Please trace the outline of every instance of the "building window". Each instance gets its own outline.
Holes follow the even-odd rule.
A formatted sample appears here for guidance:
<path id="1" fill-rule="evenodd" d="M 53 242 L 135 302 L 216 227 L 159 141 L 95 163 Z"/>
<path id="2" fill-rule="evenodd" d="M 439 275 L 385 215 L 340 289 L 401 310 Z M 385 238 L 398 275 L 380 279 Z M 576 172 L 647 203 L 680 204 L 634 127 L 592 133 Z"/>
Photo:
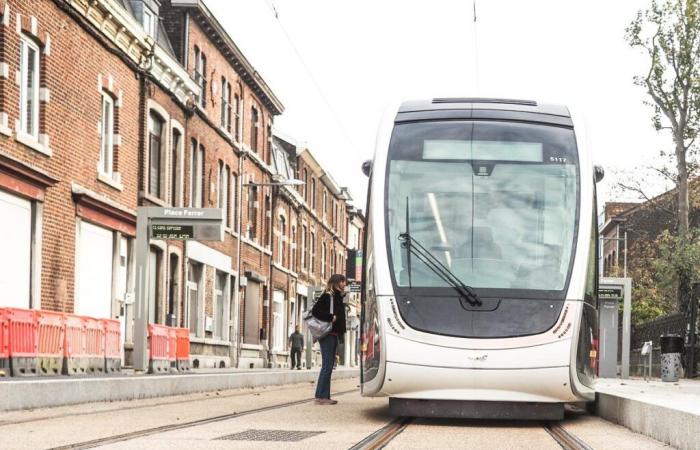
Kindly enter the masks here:
<path id="1" fill-rule="evenodd" d="M 171 168 L 170 191 L 170 203 L 174 206 L 181 206 L 182 204 L 181 192 L 182 176 L 181 166 L 182 152 L 182 135 L 180 131 L 176 129 L 172 129 L 171 156 Z"/>
<path id="2" fill-rule="evenodd" d="M 321 249 L 321 278 L 325 280 L 326 276 L 326 245 L 327 244 L 323 243 Z"/>
<path id="3" fill-rule="evenodd" d="M 230 215 L 230 219 L 231 227 L 234 228 L 237 226 L 238 222 L 237 214 L 238 214 L 237 209 L 236 196 L 238 185 L 238 179 L 236 173 L 231 173 L 230 190 L 229 201 Z"/>
<path id="4" fill-rule="evenodd" d="M 322 217 L 324 221 L 326 220 L 327 212 L 327 192 L 324 188 L 323 192 L 322 201 Z"/>
<path id="5" fill-rule="evenodd" d="M 148 193 L 160 199 L 162 194 L 161 183 L 162 154 L 163 144 L 163 136 L 164 120 L 154 112 L 152 110 L 149 117 L 149 159 L 148 182 Z"/>
<path id="6" fill-rule="evenodd" d="M 176 253 L 171 253 L 169 259 L 168 284 L 168 300 L 166 312 L 166 325 L 174 327 L 178 326 L 177 315 L 177 308 L 178 300 L 180 297 L 179 293 L 180 277 L 180 270 L 179 257 Z"/>
<path id="7" fill-rule="evenodd" d="M 206 77 L 206 57 L 202 51 L 196 46 L 194 48 L 195 57 L 194 68 L 194 81 L 198 84 L 201 89 L 201 93 L 198 98 L 198 103 L 203 109 L 206 105 L 206 87 L 207 82 Z"/>
<path id="8" fill-rule="evenodd" d="M 258 151 L 258 129 L 259 125 L 258 120 L 259 119 L 257 110 L 254 105 L 251 109 L 251 149 L 256 152 Z"/>
<path id="9" fill-rule="evenodd" d="M 266 194 L 265 196 L 263 224 L 264 236 L 264 243 L 265 247 L 272 251 L 274 251 L 272 247 L 273 243 L 271 237 L 272 237 L 271 222 L 272 215 L 271 208 L 271 200 L 270 195 Z"/>
<path id="10" fill-rule="evenodd" d="M 190 160 L 189 195 L 189 207 L 194 207 L 195 203 L 196 185 L 196 178 L 197 152 L 198 144 L 196 140 L 192 139 L 191 143 Z"/>
<path id="11" fill-rule="evenodd" d="M 148 308 L 149 314 L 149 322 L 154 323 L 163 324 L 164 320 L 161 303 L 162 277 L 163 252 L 157 247 L 151 246 L 149 253 L 149 263 L 148 267 L 149 275 L 149 304 Z"/>
<path id="12" fill-rule="evenodd" d="M 236 143 L 241 141 L 240 137 L 241 123 L 240 118 L 241 120 L 241 102 L 240 98 L 237 93 L 235 96 L 235 127 L 234 134 Z"/>
<path id="13" fill-rule="evenodd" d="M 306 245 L 307 239 L 307 228 L 304 224 L 302 227 L 301 242 L 301 256 L 300 267 L 304 270 L 306 269 L 307 257 L 307 249 Z"/>
<path id="14" fill-rule="evenodd" d="M 203 146 L 193 139 L 191 147 L 190 168 L 190 207 L 202 207 L 204 196 L 204 156 L 205 150 Z"/>
<path id="15" fill-rule="evenodd" d="M 311 199 L 311 206 L 314 210 L 315 212 L 316 206 L 316 183 L 314 178 L 312 178 L 311 183 L 311 193 L 310 191 Z"/>
<path id="16" fill-rule="evenodd" d="M 266 127 L 266 139 L 265 144 L 266 148 L 265 155 L 265 160 L 268 165 L 270 165 L 270 161 L 272 149 L 272 128 L 270 124 L 271 122 L 271 118 L 268 118 L 268 124 Z"/>
<path id="17" fill-rule="evenodd" d="M 297 263 L 296 258 L 297 254 L 296 249 L 296 233 L 297 229 L 296 226 L 292 226 L 290 236 L 291 241 L 290 244 L 290 258 L 289 267 L 292 271 L 296 271 L 296 265 Z"/>
<path id="18" fill-rule="evenodd" d="M 215 303 L 213 309 L 214 313 L 213 320 L 213 334 L 214 338 L 223 339 L 224 323 L 224 310 L 226 286 L 226 274 L 217 270 L 216 274 L 214 298 Z"/>
<path id="19" fill-rule="evenodd" d="M 257 237 L 257 222 L 258 200 L 258 186 L 249 186 L 248 211 L 248 230 L 247 234 L 249 239 L 255 240 Z"/>
<path id="20" fill-rule="evenodd" d="M 199 335 L 199 318 L 200 314 L 199 309 L 200 298 L 202 290 L 203 268 L 201 264 L 190 261 L 188 264 L 187 289 L 186 302 L 186 313 L 188 326 L 191 335 Z"/>
<path id="21" fill-rule="evenodd" d="M 304 183 L 302 186 L 302 194 L 305 201 L 308 202 L 307 191 L 308 172 L 306 168 L 303 169 L 302 179 Z"/>
<path id="22" fill-rule="evenodd" d="M 31 40 L 27 36 L 22 36 L 20 40 L 20 131 L 24 134 L 32 137 L 38 140 L 39 130 L 39 88 L 40 66 L 40 54 L 39 47 Z"/>
<path id="23" fill-rule="evenodd" d="M 286 320 L 285 295 L 283 291 L 274 290 L 273 293 L 272 329 L 273 333 L 272 348 L 273 351 L 280 351 L 284 350 L 285 339 L 286 335 L 284 328 Z"/>
<path id="24" fill-rule="evenodd" d="M 277 261 L 280 265 L 284 265 L 284 256 L 285 250 L 284 241 L 286 229 L 286 222 L 284 216 L 279 216 L 279 223 L 278 246 L 277 244 L 278 250 L 278 261 Z"/>
<path id="25" fill-rule="evenodd" d="M 205 150 L 204 146 L 200 144 L 198 149 L 197 156 L 197 193 L 198 207 L 205 207 L 205 184 Z"/>
<path id="26" fill-rule="evenodd" d="M 143 27 L 146 32 L 151 36 L 155 38 L 156 34 L 157 27 L 156 26 L 157 22 L 157 18 L 155 14 L 148 8 L 144 6 L 143 13 Z"/>
<path id="27" fill-rule="evenodd" d="M 101 130 L 100 170 L 103 173 L 111 177 L 113 170 L 114 122 L 114 102 L 112 98 L 109 94 L 103 92 L 102 97 Z"/>
<path id="28" fill-rule="evenodd" d="M 231 228 L 232 224 L 231 218 L 232 212 L 232 204 L 233 198 L 232 194 L 234 187 L 230 168 L 227 164 L 223 175 L 226 179 L 224 189 L 226 198 L 224 203 L 225 207 L 225 216 L 224 220 L 226 228 Z"/>
<path id="29" fill-rule="evenodd" d="M 310 247 L 309 268 L 309 270 L 310 274 L 314 274 L 315 252 L 316 248 L 315 247 L 316 240 L 315 239 L 315 233 L 311 231 L 309 241 Z"/>
<path id="30" fill-rule="evenodd" d="M 220 160 L 218 164 L 218 177 L 217 196 L 216 207 L 223 209 L 226 203 L 227 175 L 225 171 L 225 167 L 224 162 Z"/>
<path id="31" fill-rule="evenodd" d="M 2 291 L 0 298 L 0 307 L 30 308 L 39 306 L 32 298 L 33 286 L 37 283 L 34 279 L 36 271 L 31 270 L 37 255 L 36 251 L 41 247 L 41 243 L 34 232 L 41 218 L 37 216 L 36 202 L 30 201 L 22 197 L 16 196 L 0 190 L 0 246 L 0 284 Z"/>
<path id="32" fill-rule="evenodd" d="M 221 80 L 222 85 L 221 98 L 221 128 L 230 133 L 231 131 L 231 112 L 232 108 L 231 101 L 231 86 L 228 82 L 224 76 Z"/>

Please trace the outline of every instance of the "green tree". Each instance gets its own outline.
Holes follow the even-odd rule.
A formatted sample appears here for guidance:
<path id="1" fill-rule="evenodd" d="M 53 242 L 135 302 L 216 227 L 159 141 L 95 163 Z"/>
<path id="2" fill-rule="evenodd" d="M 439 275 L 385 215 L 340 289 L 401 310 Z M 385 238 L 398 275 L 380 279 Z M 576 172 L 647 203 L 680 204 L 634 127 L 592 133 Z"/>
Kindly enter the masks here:
<path id="1" fill-rule="evenodd" d="M 692 168 L 691 159 L 695 150 L 694 144 L 700 129 L 700 4 L 698 0 L 653 0 L 649 9 L 639 12 L 626 31 L 626 37 L 630 46 L 641 49 L 648 54 L 650 63 L 647 75 L 635 77 L 635 83 L 645 89 L 651 100 L 647 102 L 653 109 L 652 121 L 657 131 L 670 131 L 675 151 L 670 155 L 675 164 L 674 180 L 678 193 L 677 216 L 677 235 L 682 249 L 690 245 L 688 182 Z M 689 303 L 690 285 L 692 273 L 685 264 L 671 264 L 676 270 L 678 309 L 684 312 Z M 677 257 L 672 253 L 671 258 Z"/>

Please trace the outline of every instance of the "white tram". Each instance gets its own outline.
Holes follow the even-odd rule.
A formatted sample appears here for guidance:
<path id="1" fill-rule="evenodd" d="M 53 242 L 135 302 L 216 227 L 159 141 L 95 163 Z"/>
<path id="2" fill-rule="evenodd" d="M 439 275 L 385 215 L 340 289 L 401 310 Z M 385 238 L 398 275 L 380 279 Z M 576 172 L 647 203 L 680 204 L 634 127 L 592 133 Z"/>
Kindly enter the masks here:
<path id="1" fill-rule="evenodd" d="M 363 167 L 370 178 L 367 211 L 362 317 L 362 395 L 389 396 L 392 413 L 410 416 L 549 419 L 562 417 L 564 403 L 593 401 L 597 361 L 597 233 L 595 184 L 602 176 L 602 170 L 594 168 L 581 125 L 566 107 L 515 100 L 453 98 L 406 102 L 389 114 L 380 127 L 374 160 Z"/>

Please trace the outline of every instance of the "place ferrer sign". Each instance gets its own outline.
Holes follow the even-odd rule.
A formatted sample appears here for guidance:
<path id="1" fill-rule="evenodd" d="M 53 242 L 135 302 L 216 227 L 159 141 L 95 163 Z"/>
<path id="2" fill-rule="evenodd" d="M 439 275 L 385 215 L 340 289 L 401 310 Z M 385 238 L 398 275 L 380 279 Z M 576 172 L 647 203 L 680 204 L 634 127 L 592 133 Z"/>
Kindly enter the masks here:
<path id="1" fill-rule="evenodd" d="M 154 239 L 173 240 L 184 240 L 223 241 L 223 211 L 219 208 L 149 208 L 149 237 Z"/>

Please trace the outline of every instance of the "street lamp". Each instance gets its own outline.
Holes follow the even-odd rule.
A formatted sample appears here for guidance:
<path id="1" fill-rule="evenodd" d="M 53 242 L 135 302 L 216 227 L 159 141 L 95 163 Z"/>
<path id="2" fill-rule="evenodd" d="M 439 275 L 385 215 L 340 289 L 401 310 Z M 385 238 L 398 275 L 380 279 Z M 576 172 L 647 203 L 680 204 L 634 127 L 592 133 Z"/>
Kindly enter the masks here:
<path id="1" fill-rule="evenodd" d="M 239 273 L 235 280 L 234 286 L 235 292 L 234 319 L 236 322 L 234 328 L 235 332 L 236 354 L 236 365 L 239 365 L 242 341 L 240 330 L 240 278 L 243 274 L 241 263 L 242 220 L 243 216 L 242 211 L 242 207 L 243 187 L 271 186 L 273 189 L 272 193 L 271 206 L 272 210 L 270 226 L 270 235 L 272 240 L 274 225 L 274 212 L 275 206 L 276 188 L 280 186 L 296 186 L 305 184 L 304 181 L 296 179 L 282 179 L 278 177 L 279 181 L 275 181 L 266 183 L 252 183 L 254 182 L 243 183 L 242 164 L 242 157 L 240 161 L 239 180 L 239 193 L 237 201 L 237 232 L 238 236 L 237 247 L 237 269 Z M 270 258 L 270 277 L 272 273 L 272 255 Z M 270 240 L 270 247 L 272 251 L 272 243 Z M 270 279 L 270 287 L 273 281 Z"/>

